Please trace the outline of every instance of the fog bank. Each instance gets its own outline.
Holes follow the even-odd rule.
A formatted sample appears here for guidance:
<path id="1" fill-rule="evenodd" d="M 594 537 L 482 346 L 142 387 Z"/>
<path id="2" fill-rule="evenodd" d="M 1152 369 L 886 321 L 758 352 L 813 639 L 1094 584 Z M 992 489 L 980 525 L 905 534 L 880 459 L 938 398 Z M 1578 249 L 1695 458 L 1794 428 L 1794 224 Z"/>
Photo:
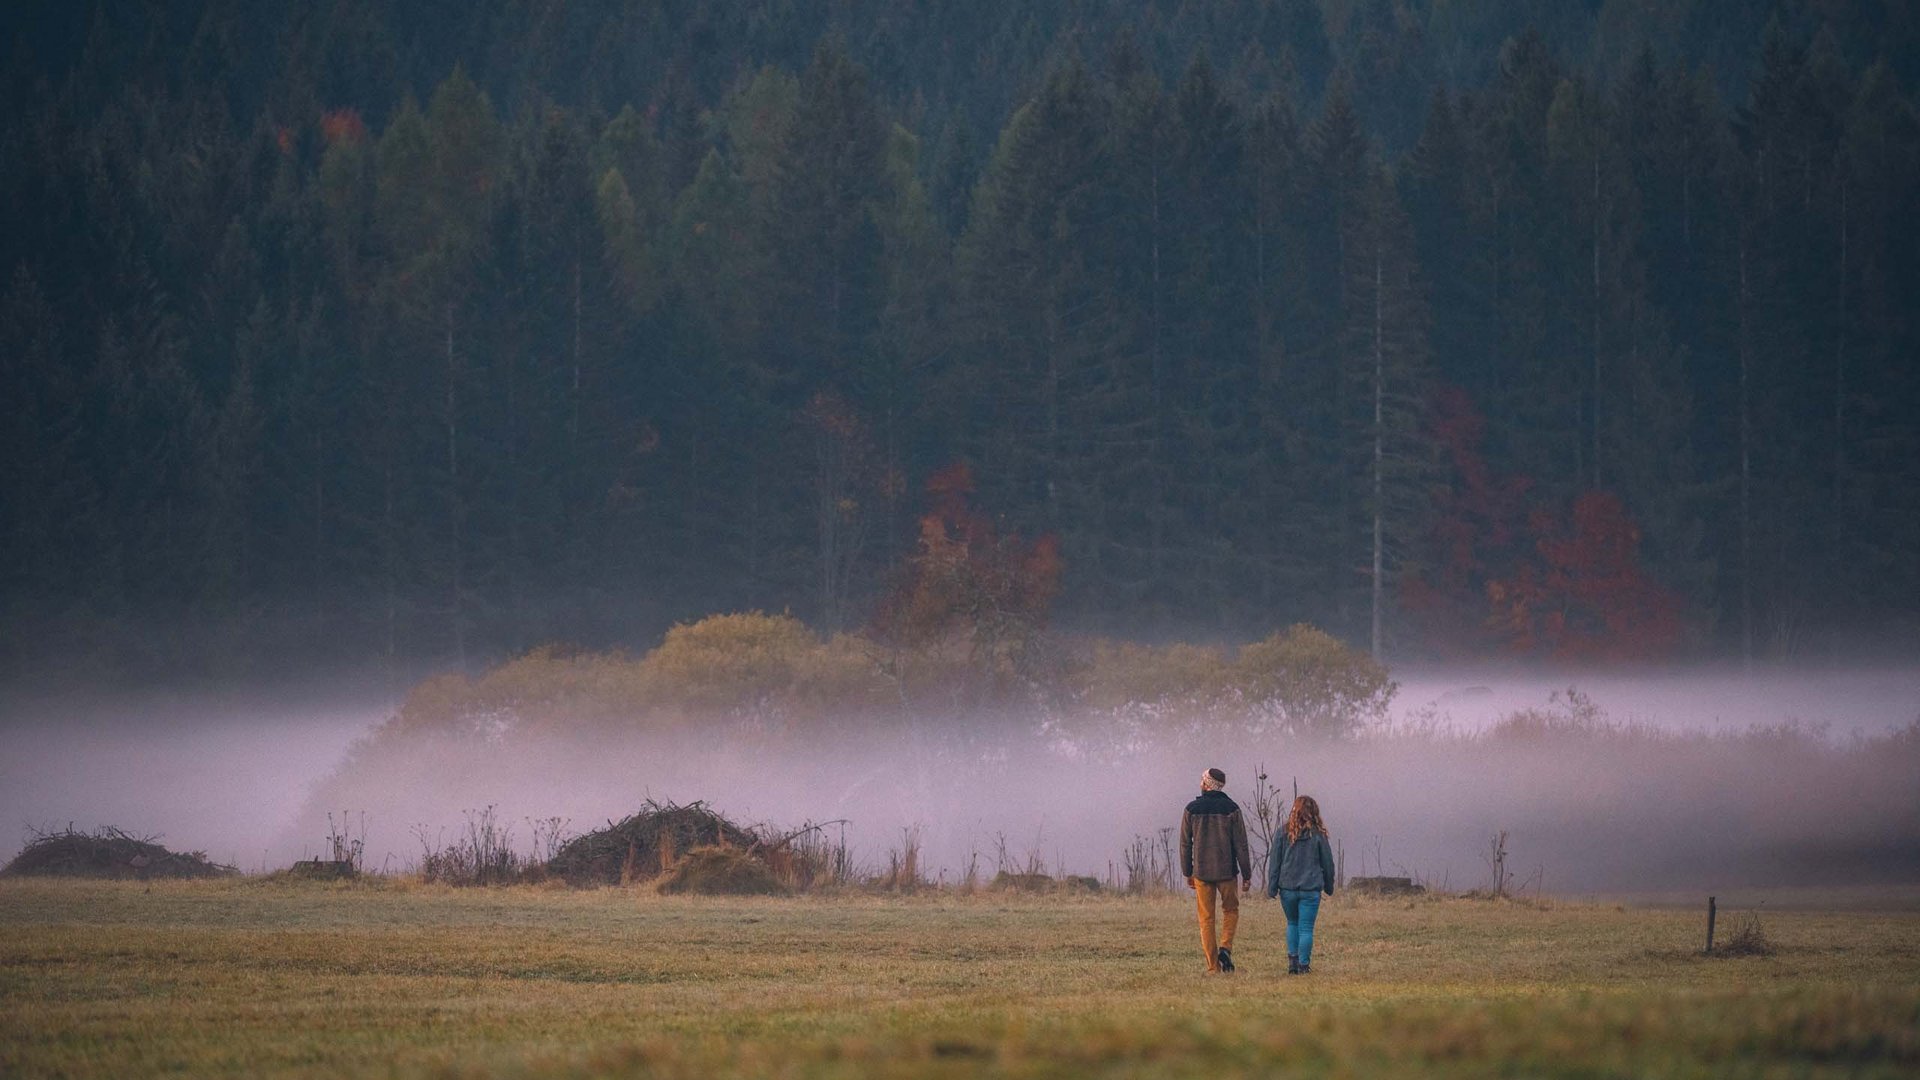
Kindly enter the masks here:
<path id="1" fill-rule="evenodd" d="M 1490 835 L 1505 829 L 1515 881 L 1552 892 L 1920 881 L 1920 738 L 1886 735 L 1920 715 L 1920 671 L 1567 675 L 1461 670 L 1405 673 L 1395 711 L 1404 732 L 1329 744 L 1183 728 L 1167 717 L 1157 730 L 1036 732 L 1030 722 L 986 717 L 967 726 L 905 724 L 799 735 L 747 723 L 650 732 L 601 728 L 526 736 L 510 717 L 483 729 L 396 737 L 376 733 L 393 706 L 371 691 L 306 703 L 275 694 L 62 708 L 50 703 L 7 705 L 0 773 L 0 821 L 24 828 L 115 824 L 253 871 L 320 851 L 330 810 L 366 815 L 369 866 L 401 868 L 463 827 L 463 812 L 492 804 L 528 843 L 527 818 L 565 817 L 578 832 L 634 811 L 645 798 L 707 802 L 742 823 L 844 820 L 857 860 L 881 867 L 906 828 L 919 827 L 928 876 L 957 880 L 971 861 L 989 878 L 1000 859 L 1104 877 L 1119 868 L 1130 842 L 1174 825 L 1204 766 L 1226 768 L 1230 793 L 1250 809 L 1255 767 L 1320 799 L 1350 874 L 1388 872 L 1464 889 L 1489 883 L 1484 853 Z M 1545 708 L 1552 688 L 1578 685 L 1609 718 L 1603 731 L 1488 734 L 1487 727 L 1517 708 Z M 1753 731 L 1797 720 L 1827 729 Z"/>
<path id="2" fill-rule="evenodd" d="M 379 691 L 308 688 L 296 694 L 260 691 L 225 695 L 169 695 L 78 704 L 50 699 L 8 701 L 0 706 L 0 845 L 8 858 L 22 846 L 29 831 L 109 825 L 145 835 L 157 834 L 174 850 L 204 850 L 212 859 L 251 871 L 283 865 L 301 852 L 289 836 L 315 783 L 334 769 L 353 740 L 366 734 L 390 713 L 391 705 Z"/>
<path id="3" fill-rule="evenodd" d="M 1815 670 L 1760 668 L 1744 673 L 1737 665 L 1612 671 L 1558 671 L 1518 665 L 1484 665 L 1394 669 L 1400 688 L 1393 712 L 1406 719 L 1430 711 L 1462 730 L 1477 732 L 1518 709 L 1538 707 L 1553 693 L 1575 686 L 1602 706 L 1612 719 L 1675 731 L 1739 731 L 1753 726 L 1797 722 L 1824 728 L 1834 734 L 1882 732 L 1920 717 L 1920 667 L 1885 666 Z"/>

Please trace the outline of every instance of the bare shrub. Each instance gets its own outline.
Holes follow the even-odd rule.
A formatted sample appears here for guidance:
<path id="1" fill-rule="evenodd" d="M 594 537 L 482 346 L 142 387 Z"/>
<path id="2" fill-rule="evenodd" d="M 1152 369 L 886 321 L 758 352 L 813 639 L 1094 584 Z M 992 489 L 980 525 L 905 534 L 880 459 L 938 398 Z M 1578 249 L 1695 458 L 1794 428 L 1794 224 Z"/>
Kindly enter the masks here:
<path id="1" fill-rule="evenodd" d="M 550 863 L 556 856 L 558 852 L 573 836 L 569 831 L 571 819 L 554 816 L 543 818 L 526 818 L 533 840 L 533 859 L 542 864 Z"/>
<path id="2" fill-rule="evenodd" d="M 1254 874 L 1257 881 L 1265 882 L 1276 830 L 1282 827 L 1291 808 L 1290 796 L 1272 786 L 1264 762 L 1257 768 L 1251 801 L 1254 812 L 1252 829 Z"/>
<path id="3" fill-rule="evenodd" d="M 1502 830 L 1489 839 L 1488 851 L 1485 857 L 1491 874 L 1490 894 L 1495 899 L 1507 896 L 1512 880 L 1512 874 L 1507 868 L 1508 853 L 1507 849 L 1508 831 Z"/>
<path id="4" fill-rule="evenodd" d="M 1724 942 L 1713 950 L 1713 954 L 1738 957 L 1771 955 L 1777 950 L 1763 927 L 1757 911 L 1749 911 L 1742 916 L 1738 924 Z"/>
<path id="5" fill-rule="evenodd" d="M 1126 874 L 1122 886 L 1126 892 L 1136 895 L 1169 890 L 1173 871 L 1162 857 L 1162 847 L 1157 837 L 1135 834 L 1121 859 Z"/>
<path id="6" fill-rule="evenodd" d="M 340 811 L 340 819 L 337 825 L 332 811 L 327 813 L 328 827 L 328 848 L 330 860 L 337 864 L 345 864 L 351 872 L 356 874 L 362 871 L 367 829 L 365 811 L 360 811 L 357 822 L 347 811 Z"/>
<path id="7" fill-rule="evenodd" d="M 1573 687 L 1550 694 L 1546 707 L 1521 709 L 1508 714 L 1487 729 L 1483 737 L 1492 741 L 1515 742 L 1634 734 L 1637 729 L 1611 721 L 1590 696 Z"/>
<path id="8" fill-rule="evenodd" d="M 819 886 L 844 886 L 852 880 L 853 870 L 851 855 L 845 840 L 845 818 L 829 822 L 804 824 L 800 829 L 759 844 L 754 850 L 784 886 L 795 891 L 807 891 Z M 828 828 L 839 828 L 837 838 L 828 835 Z"/>
<path id="9" fill-rule="evenodd" d="M 922 841 L 920 825 L 902 828 L 902 838 L 899 846 L 888 850 L 888 867 L 884 875 L 876 880 L 875 884 L 894 891 L 907 892 L 915 891 L 926 884 L 920 865 Z"/>
<path id="10" fill-rule="evenodd" d="M 415 828 L 424 850 L 418 872 L 428 882 L 467 886 L 509 884 L 521 879 L 530 863 L 512 848 L 512 827 L 500 821 L 496 807 L 490 805 L 481 810 L 466 810 L 466 828 L 450 844 L 438 845 L 428 839 L 424 828 Z"/>
<path id="11" fill-rule="evenodd" d="M 1044 825 L 1036 829 L 1033 842 L 1027 849 L 1024 855 L 1024 862 L 1020 872 L 1029 875 L 1044 875 L 1046 870 L 1044 858 L 1042 854 L 1044 846 Z"/>

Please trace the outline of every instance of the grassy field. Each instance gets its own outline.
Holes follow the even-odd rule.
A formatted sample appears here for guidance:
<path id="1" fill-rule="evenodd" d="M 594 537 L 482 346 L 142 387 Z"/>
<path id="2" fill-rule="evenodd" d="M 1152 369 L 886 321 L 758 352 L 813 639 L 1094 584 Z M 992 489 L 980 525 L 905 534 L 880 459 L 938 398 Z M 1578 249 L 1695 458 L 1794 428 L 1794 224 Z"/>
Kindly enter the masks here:
<path id="1" fill-rule="evenodd" d="M 1914 1076 L 1920 1069 L 1920 912 L 1781 910 L 1764 918 L 1775 954 L 1741 959 L 1700 957 L 1701 913 L 1585 903 L 1331 900 L 1323 910 L 1313 976 L 1286 978 L 1279 905 L 1248 903 L 1233 977 L 1203 977 L 1190 905 L 1182 898 L 861 897 L 739 901 L 660 898 L 627 890 L 456 890 L 400 885 L 309 885 L 236 880 L 156 885 L 13 881 L 0 884 L 0 1077 L 248 1076 L 543 1077 L 648 1076 L 1266 1076 L 1273 1075 L 1620 1076 Z"/>

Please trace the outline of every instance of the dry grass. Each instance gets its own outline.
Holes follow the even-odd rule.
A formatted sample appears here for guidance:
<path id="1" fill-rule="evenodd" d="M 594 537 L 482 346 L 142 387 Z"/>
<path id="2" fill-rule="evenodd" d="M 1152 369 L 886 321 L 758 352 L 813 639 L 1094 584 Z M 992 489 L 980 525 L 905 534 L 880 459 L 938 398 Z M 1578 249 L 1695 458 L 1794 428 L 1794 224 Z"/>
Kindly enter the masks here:
<path id="1" fill-rule="evenodd" d="M 545 1077 L 630 1076 L 1170 1076 L 1361 1075 L 1910 1076 L 1920 1065 L 1920 914 L 1783 912 L 1769 918 L 1774 955 L 1716 962 L 1699 955 L 1699 914 L 1586 904 L 1335 899 L 1323 911 L 1312 978 L 1284 978 L 1278 905 L 1248 905 L 1232 978 L 1203 978 L 1188 902 L 1160 899 L 1012 895 L 701 900 L 654 896 L 634 889 L 463 889 L 386 883 L 296 886 L 250 880 L 156 884 L 37 881 L 0 883 L 0 1076 L 94 1077 L 155 1075 Z"/>

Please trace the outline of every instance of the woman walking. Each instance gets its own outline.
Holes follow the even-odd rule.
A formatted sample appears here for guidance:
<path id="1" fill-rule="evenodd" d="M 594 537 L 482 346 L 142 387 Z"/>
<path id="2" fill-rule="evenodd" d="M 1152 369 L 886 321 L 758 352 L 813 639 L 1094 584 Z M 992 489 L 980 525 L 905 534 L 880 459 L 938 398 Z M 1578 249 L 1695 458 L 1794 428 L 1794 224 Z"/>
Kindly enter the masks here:
<path id="1" fill-rule="evenodd" d="M 1323 893 L 1331 897 L 1336 883 L 1332 852 L 1316 800 L 1309 796 L 1296 797 L 1284 827 L 1275 837 L 1268 861 L 1267 898 L 1280 897 L 1287 923 L 1288 974 L 1309 975 L 1315 921 Z"/>

